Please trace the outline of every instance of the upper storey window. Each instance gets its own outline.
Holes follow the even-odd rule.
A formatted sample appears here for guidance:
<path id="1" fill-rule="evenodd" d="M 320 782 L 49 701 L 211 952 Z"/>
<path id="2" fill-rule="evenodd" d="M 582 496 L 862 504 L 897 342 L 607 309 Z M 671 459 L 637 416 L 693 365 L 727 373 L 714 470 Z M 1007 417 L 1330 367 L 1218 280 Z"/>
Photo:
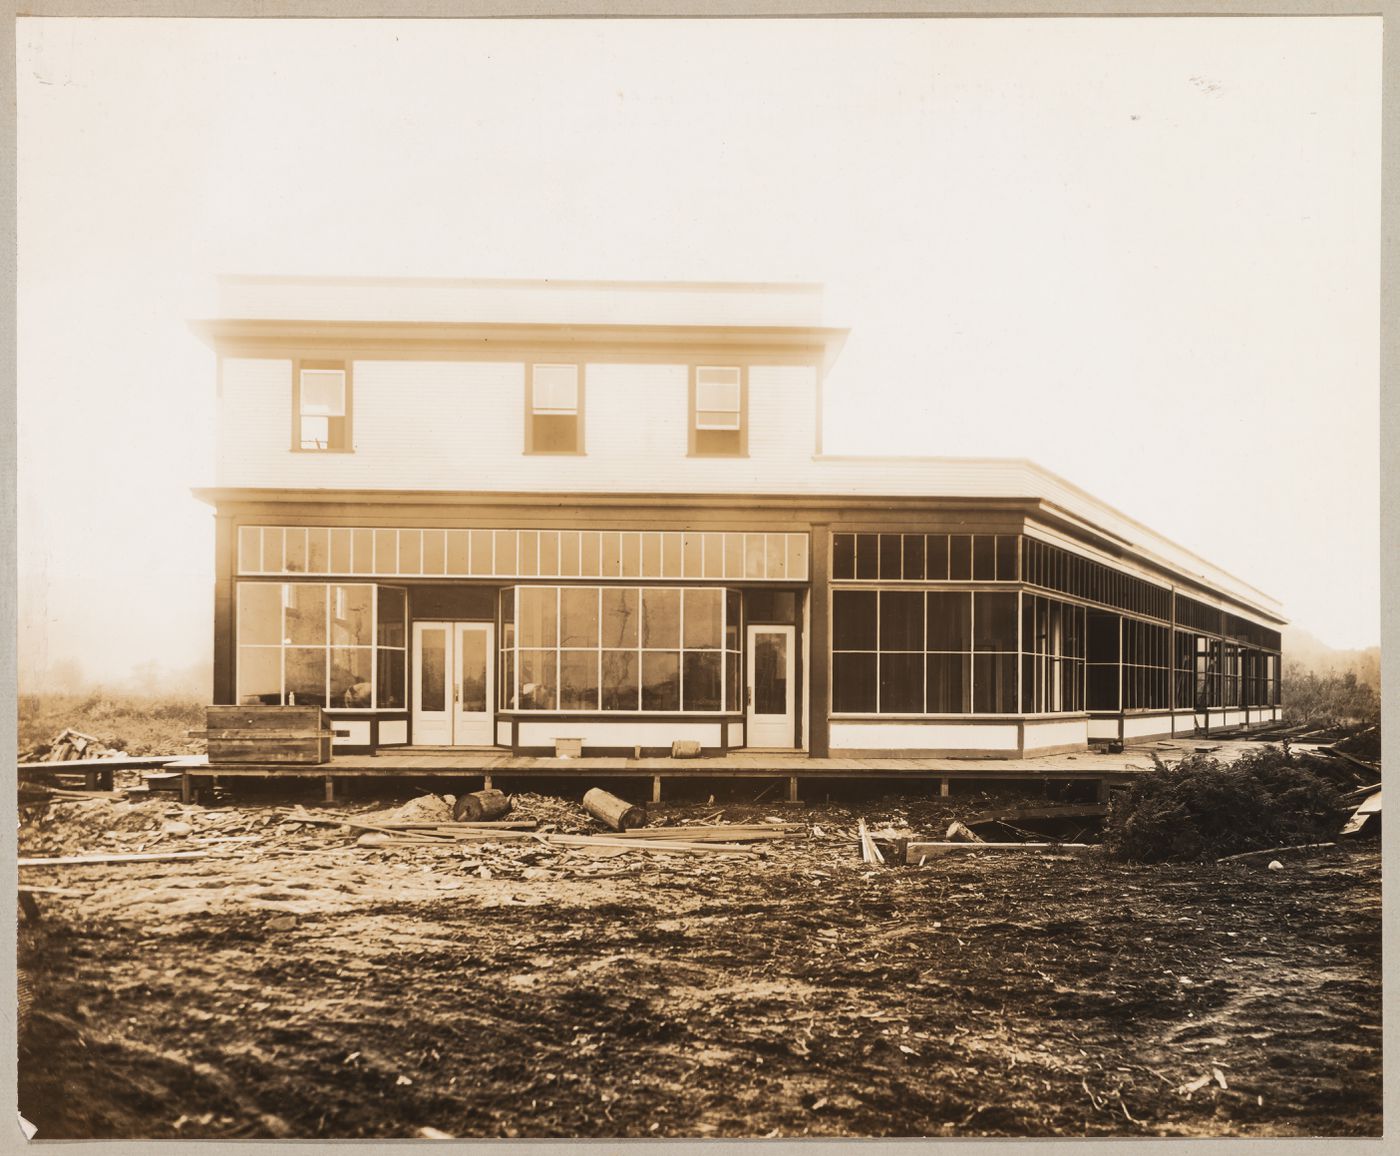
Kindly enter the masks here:
<path id="1" fill-rule="evenodd" d="M 525 449 L 527 453 L 583 453 L 582 410 L 582 392 L 579 366 L 575 364 L 536 364 L 531 366 Z"/>
<path id="2" fill-rule="evenodd" d="M 689 451 L 692 456 L 743 456 L 747 451 L 747 390 L 746 375 L 742 367 L 696 366 L 692 372 L 690 396 L 690 428 Z"/>
<path id="3" fill-rule="evenodd" d="M 298 364 L 294 380 L 293 412 L 294 416 L 293 449 L 305 451 L 347 451 L 351 449 L 350 436 L 351 388 L 349 369 L 344 363 L 303 361 Z"/>

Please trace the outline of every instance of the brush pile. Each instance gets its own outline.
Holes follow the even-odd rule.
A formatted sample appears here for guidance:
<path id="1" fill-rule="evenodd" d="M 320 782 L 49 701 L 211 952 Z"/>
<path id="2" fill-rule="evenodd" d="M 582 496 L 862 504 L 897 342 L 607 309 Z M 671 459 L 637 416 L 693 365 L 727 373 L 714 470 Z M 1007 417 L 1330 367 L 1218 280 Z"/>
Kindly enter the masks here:
<path id="1" fill-rule="evenodd" d="M 1337 788 L 1307 765 L 1315 761 L 1304 756 L 1290 757 L 1275 749 L 1261 749 L 1245 753 L 1228 765 L 1206 755 L 1191 755 L 1169 768 L 1154 757 L 1156 767 L 1133 781 L 1132 785 L 1111 802 L 1104 835 L 1104 847 L 1110 856 L 1131 862 L 1198 861 L 1277 846 L 1321 842 L 1335 836 L 1344 808 Z"/>

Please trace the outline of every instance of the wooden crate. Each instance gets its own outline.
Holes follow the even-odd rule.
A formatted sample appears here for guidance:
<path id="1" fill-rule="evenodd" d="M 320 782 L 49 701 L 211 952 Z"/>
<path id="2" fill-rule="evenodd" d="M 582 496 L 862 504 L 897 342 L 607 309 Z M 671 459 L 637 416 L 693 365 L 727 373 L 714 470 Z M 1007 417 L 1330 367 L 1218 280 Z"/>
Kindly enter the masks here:
<path id="1" fill-rule="evenodd" d="M 278 764 L 317 765 L 329 762 L 334 733 L 326 723 L 322 709 L 315 706 L 208 706 L 205 736 L 209 763 Z"/>

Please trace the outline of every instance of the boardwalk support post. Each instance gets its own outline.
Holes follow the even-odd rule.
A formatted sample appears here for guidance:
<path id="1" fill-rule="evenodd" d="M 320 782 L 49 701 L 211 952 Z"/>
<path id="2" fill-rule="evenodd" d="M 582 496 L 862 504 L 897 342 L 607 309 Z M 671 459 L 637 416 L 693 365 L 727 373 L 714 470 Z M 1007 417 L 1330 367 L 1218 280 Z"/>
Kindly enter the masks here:
<path id="1" fill-rule="evenodd" d="M 652 786 L 651 802 L 658 805 L 661 801 L 661 775 L 653 775 Z"/>

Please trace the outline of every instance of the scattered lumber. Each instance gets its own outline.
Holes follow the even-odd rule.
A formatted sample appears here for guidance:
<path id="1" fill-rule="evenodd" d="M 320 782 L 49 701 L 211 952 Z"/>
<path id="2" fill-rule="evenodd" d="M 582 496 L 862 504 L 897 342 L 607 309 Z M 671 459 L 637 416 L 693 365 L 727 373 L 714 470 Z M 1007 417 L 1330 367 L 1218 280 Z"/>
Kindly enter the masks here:
<path id="1" fill-rule="evenodd" d="M 417 822 L 399 821 L 387 821 L 377 825 L 383 829 L 390 830 L 409 830 L 424 829 L 447 830 L 536 830 L 539 825 L 538 820 L 521 820 L 443 821 L 421 821 Z"/>
<path id="2" fill-rule="evenodd" d="M 928 859 L 955 852 L 1012 851 L 1061 852 L 1075 854 L 1087 853 L 1095 848 L 1093 844 L 1036 842 L 1024 843 L 1012 843 L 918 842 L 911 841 L 906 847 L 906 860 L 909 865 L 920 866 Z"/>
<path id="3" fill-rule="evenodd" d="M 499 789 L 488 789 L 480 791 L 464 794 L 457 798 L 453 808 L 454 820 L 478 822 L 498 819 L 510 812 L 512 805 L 511 799 Z"/>
<path id="4" fill-rule="evenodd" d="M 1334 842 L 1279 846 L 1258 850 L 1239 853 L 1219 858 L 1215 862 L 1220 863 L 1240 860 L 1248 858 L 1266 856 L 1286 852 L 1301 852 L 1336 847 Z"/>
<path id="5" fill-rule="evenodd" d="M 1084 819 L 1101 818 L 1107 815 L 1108 807 L 1106 803 L 1071 804 L 1031 806 L 983 812 L 965 819 L 965 824 L 968 828 L 997 823 L 1016 823 L 1030 820 L 1053 819 Z"/>
<path id="6" fill-rule="evenodd" d="M 1373 815 L 1380 815 L 1382 808 L 1382 792 L 1378 790 L 1363 801 L 1356 809 L 1346 824 L 1341 830 L 1340 835 L 1350 835 L 1360 833 Z"/>
<path id="7" fill-rule="evenodd" d="M 631 828 L 644 826 L 646 822 L 646 814 L 644 809 L 633 805 L 599 788 L 592 788 L 583 797 L 584 809 L 616 831 L 625 831 Z"/>
<path id="8" fill-rule="evenodd" d="M 1378 776 L 1382 773 L 1380 764 L 1374 763 L 1361 759 L 1339 750 L 1334 746 L 1318 747 L 1318 752 L 1327 755 L 1343 760 L 1364 770 L 1371 774 Z"/>
<path id="9" fill-rule="evenodd" d="M 862 855 L 862 861 L 868 864 L 881 865 L 885 862 L 883 855 L 871 836 L 863 818 L 858 822 L 858 834 Z"/>
<path id="10" fill-rule="evenodd" d="M 797 833 L 788 831 L 745 829 L 732 830 L 724 828 L 649 828 L 620 832 L 612 837 L 637 842 L 652 842 L 660 840 L 677 840 L 691 842 L 731 842 L 735 843 L 777 841 L 797 837 Z"/>
<path id="11" fill-rule="evenodd" d="M 618 847 L 628 850 L 655 852 L 705 853 L 752 855 L 757 852 L 757 848 L 731 843 L 706 843 L 672 840 L 630 840 L 615 836 L 546 834 L 537 837 L 552 845 L 575 847 Z"/>
<path id="12" fill-rule="evenodd" d="M 208 857 L 209 851 L 190 851 L 188 852 L 142 853 L 128 853 L 64 856 L 47 858 L 20 858 L 16 863 L 20 867 L 83 865 L 88 864 L 109 864 L 194 859 Z"/>
<path id="13" fill-rule="evenodd" d="M 99 800 L 116 801 L 127 797 L 127 790 L 86 790 L 52 787 L 37 783 L 21 782 L 18 789 L 22 795 L 49 797 L 68 801 Z"/>

